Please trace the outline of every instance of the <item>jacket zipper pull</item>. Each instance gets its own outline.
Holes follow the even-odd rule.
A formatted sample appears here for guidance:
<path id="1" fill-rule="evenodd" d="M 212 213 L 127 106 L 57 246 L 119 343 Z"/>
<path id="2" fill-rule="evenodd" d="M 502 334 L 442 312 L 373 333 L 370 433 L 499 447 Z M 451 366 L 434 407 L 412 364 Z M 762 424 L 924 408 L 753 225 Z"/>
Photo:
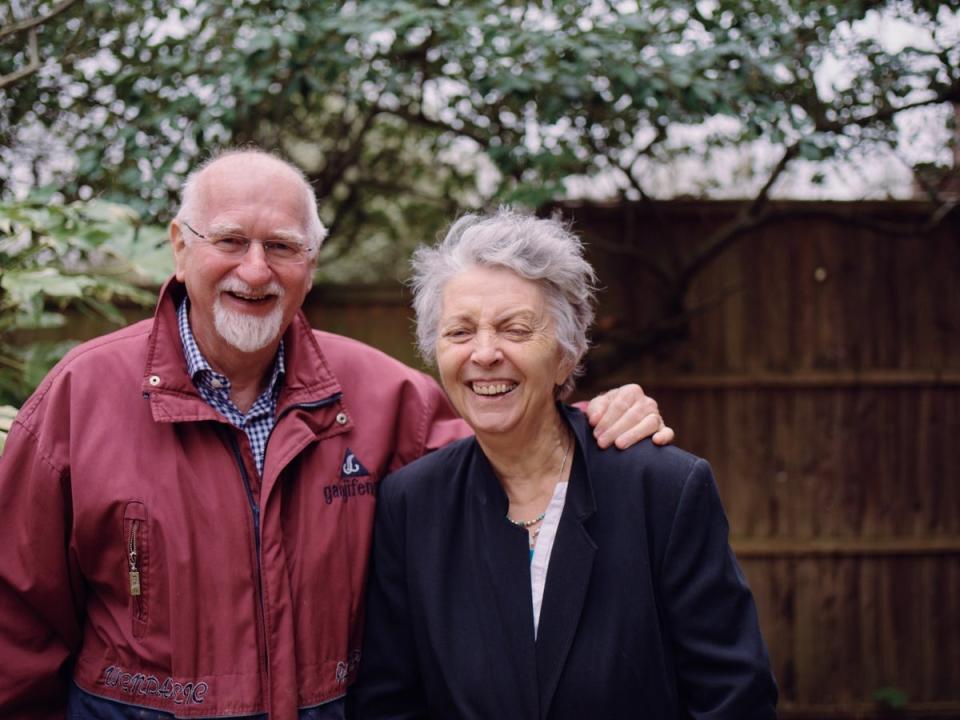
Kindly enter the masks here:
<path id="1" fill-rule="evenodd" d="M 140 520 L 133 520 L 131 526 L 128 557 L 129 567 L 129 589 L 131 596 L 138 596 L 141 594 L 140 573 L 137 564 L 137 531 Z"/>

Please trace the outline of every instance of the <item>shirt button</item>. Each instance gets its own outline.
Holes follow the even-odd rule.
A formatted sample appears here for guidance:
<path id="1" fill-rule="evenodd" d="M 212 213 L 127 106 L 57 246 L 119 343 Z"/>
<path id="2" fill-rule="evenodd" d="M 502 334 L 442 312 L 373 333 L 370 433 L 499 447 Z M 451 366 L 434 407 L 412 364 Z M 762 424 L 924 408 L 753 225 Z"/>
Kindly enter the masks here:
<path id="1" fill-rule="evenodd" d="M 152 386 L 156 386 L 160 384 L 161 378 L 157 375 L 151 375 L 148 380 L 149 384 Z"/>
<path id="2" fill-rule="evenodd" d="M 336 417 L 336 422 L 341 425 L 345 425 L 348 421 L 348 415 L 344 412 L 339 412 Z"/>
<path id="3" fill-rule="evenodd" d="M 218 379 L 217 378 L 213 378 L 210 382 L 211 386 L 215 389 L 220 389 L 223 387 L 223 383 Z"/>

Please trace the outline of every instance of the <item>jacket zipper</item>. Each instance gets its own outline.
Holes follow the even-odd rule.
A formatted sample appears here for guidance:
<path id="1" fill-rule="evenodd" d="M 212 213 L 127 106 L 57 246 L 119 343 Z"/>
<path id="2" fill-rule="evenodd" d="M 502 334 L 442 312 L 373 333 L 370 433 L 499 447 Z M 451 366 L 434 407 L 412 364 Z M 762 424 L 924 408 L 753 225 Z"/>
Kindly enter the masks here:
<path id="1" fill-rule="evenodd" d="M 138 550 L 137 546 L 139 525 L 141 521 L 138 519 L 132 519 L 130 527 L 130 531 L 128 541 L 128 568 L 129 590 L 130 594 L 134 600 L 134 607 L 135 615 L 138 619 L 143 617 L 142 606 L 142 590 L 140 573 L 138 561 Z"/>
<path id="2" fill-rule="evenodd" d="M 263 671 L 269 675 L 269 651 L 266 631 L 264 593 L 261 558 L 260 521 L 260 508 L 254 497 L 247 470 L 238 441 L 232 431 L 228 431 L 230 438 L 230 445 L 242 479 L 253 521 L 253 528 L 256 552 L 256 574 L 259 599 L 260 631 L 263 650 Z"/>
<path id="3" fill-rule="evenodd" d="M 289 412 L 296 409 L 315 409 L 325 407 L 338 401 L 342 396 L 342 392 L 338 392 L 323 399 L 316 401 L 293 404 L 283 409 L 277 417 L 277 421 Z"/>
<path id="4" fill-rule="evenodd" d="M 236 435 L 232 431 L 228 431 L 231 449 L 240 472 L 253 520 L 256 552 L 256 573 L 259 598 L 260 631 L 263 650 L 263 671 L 269 678 L 269 652 L 265 616 L 264 588 L 262 570 L 260 530 L 260 508 L 253 494 L 249 476 Z M 334 403 L 340 399 L 343 393 L 336 393 L 317 402 L 295 404 L 285 409 L 282 413 L 278 415 L 274 427 L 281 417 L 291 410 L 297 408 L 307 408 L 312 409 L 329 405 Z"/>

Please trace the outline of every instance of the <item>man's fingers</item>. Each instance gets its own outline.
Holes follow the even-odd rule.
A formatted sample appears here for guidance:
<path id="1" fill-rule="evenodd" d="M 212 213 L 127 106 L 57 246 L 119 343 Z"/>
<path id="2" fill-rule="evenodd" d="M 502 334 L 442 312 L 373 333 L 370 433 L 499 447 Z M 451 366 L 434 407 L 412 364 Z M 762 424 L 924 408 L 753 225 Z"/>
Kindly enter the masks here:
<path id="1" fill-rule="evenodd" d="M 612 445 L 624 449 L 648 437 L 652 437 L 654 444 L 665 445 L 674 442 L 675 432 L 664 423 L 655 400 L 645 395 L 641 387 L 635 384 L 628 384 L 614 389 L 592 399 L 587 407 L 587 413 L 596 439 L 600 448 L 606 448 Z"/>
<path id="2" fill-rule="evenodd" d="M 609 396 L 612 390 L 591 399 L 586 409 L 586 413 L 589 421 L 592 427 L 596 427 L 597 423 L 604 415 L 609 405 Z"/>
<path id="3" fill-rule="evenodd" d="M 595 427 L 594 433 L 600 447 L 607 447 L 617 441 L 618 447 L 625 447 L 630 445 L 660 429 L 661 423 L 656 402 L 645 395 L 639 385 L 626 385 L 607 394 L 607 406 Z"/>
<path id="4" fill-rule="evenodd" d="M 613 389 L 593 399 L 588 407 L 588 412 L 593 410 L 595 415 L 590 418 L 591 422 L 596 421 L 595 428 L 595 434 L 602 434 L 631 411 L 641 411 L 637 419 L 646 414 L 657 412 L 657 403 L 651 398 L 647 397 L 640 386 L 636 384 L 628 384 Z"/>
<path id="5" fill-rule="evenodd" d="M 663 425 L 661 429 L 653 435 L 652 440 L 656 445 L 668 445 L 674 442 L 675 434 L 674 430 L 668 426 Z"/>
<path id="6" fill-rule="evenodd" d="M 618 421 L 612 425 L 598 442 L 603 448 L 613 444 L 620 449 L 624 449 L 655 433 L 663 426 L 659 414 L 653 413 L 644 414 L 634 408 L 629 411 Z"/>

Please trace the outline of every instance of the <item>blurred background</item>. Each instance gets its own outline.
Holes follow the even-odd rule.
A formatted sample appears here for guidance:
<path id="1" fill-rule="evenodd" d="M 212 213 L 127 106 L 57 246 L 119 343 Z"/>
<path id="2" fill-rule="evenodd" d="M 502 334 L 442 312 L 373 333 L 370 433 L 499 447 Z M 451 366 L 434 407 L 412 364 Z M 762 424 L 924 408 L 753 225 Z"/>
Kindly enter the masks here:
<path id="1" fill-rule="evenodd" d="M 317 326 L 359 338 L 415 365 L 405 280 L 408 254 L 462 212 L 511 204 L 567 218 L 584 238 L 602 284 L 594 342 L 580 395 L 635 380 L 657 399 L 681 446 L 708 458 L 716 471 L 736 550 L 757 598 L 786 718 L 960 718 L 960 387 L 960 1 L 703 0 L 699 2 L 365 0 L 361 2 L 12 0 L 0 4 L 0 406 L 0 432 L 52 364 L 73 344 L 150 314 L 157 289 L 172 269 L 165 231 L 187 171 L 219 149 L 254 143 L 301 166 L 316 190 L 323 220 L 331 230 L 306 311 Z"/>

